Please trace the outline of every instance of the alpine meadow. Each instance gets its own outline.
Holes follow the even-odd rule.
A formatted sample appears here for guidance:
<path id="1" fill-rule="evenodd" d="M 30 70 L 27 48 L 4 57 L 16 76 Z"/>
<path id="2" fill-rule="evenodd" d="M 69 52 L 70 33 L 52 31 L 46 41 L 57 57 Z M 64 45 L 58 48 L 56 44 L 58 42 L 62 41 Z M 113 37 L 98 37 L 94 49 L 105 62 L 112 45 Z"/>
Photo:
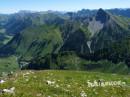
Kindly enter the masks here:
<path id="1" fill-rule="evenodd" d="M 45 5 L 42 0 L 37 1 L 33 0 L 31 2 L 29 0 L 25 1 L 26 0 L 21 1 L 15 0 L 10 3 L 6 3 L 10 0 L 0 1 L 3 5 L 0 8 L 0 97 L 130 97 L 130 9 L 125 2 L 125 7 L 121 6 L 119 1 L 117 6 L 114 0 L 111 6 L 108 4 L 109 7 L 103 7 L 104 0 L 99 1 L 102 5 L 101 7 L 98 2 L 97 5 L 98 7 L 92 4 L 90 0 L 83 2 L 88 4 L 84 7 L 80 7 L 86 5 L 82 3 L 77 4 L 79 0 L 76 1 L 64 1 L 64 0 L 62 4 L 59 0 L 53 1 L 50 3 L 45 0 Z M 79 4 L 80 9 L 76 10 L 70 10 L 76 8 Z M 48 8 L 46 11 L 39 8 Z M 54 9 L 52 5 L 52 3 L 55 7 L 60 9 Z M 91 5 L 91 8 L 86 6 Z M 128 1 L 130 4 L 130 0 L 125 0 Z M 13 10 L 13 8 L 19 11 Z M 64 7 L 67 10 L 63 10 Z M 96 2 L 98 1 L 92 0 Z M 28 3 L 30 2 L 30 6 Z M 4 8 L 8 8 L 5 10 Z"/>

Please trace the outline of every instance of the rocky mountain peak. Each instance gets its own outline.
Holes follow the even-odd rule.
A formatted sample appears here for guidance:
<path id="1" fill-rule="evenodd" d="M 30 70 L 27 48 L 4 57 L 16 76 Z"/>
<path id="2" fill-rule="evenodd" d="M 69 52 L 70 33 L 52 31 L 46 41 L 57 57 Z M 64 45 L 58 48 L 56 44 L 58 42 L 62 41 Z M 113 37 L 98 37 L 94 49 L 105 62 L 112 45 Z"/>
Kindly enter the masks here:
<path id="1" fill-rule="evenodd" d="M 110 16 L 107 12 L 100 8 L 97 12 L 96 16 L 96 20 L 101 22 L 102 23 L 106 23 L 110 18 Z"/>

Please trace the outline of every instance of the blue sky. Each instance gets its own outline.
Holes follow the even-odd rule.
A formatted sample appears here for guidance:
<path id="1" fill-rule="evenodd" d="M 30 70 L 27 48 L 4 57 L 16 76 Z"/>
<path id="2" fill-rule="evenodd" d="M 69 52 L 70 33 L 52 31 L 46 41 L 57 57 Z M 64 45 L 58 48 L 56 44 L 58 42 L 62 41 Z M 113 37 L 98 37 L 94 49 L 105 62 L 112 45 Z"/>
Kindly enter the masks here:
<path id="1" fill-rule="evenodd" d="M 20 10 L 24 10 L 41 11 L 51 10 L 64 11 L 76 11 L 84 8 L 87 9 L 95 9 L 102 8 L 106 9 L 113 8 L 130 8 L 130 0 L 0 0 L 0 13 L 12 13 L 16 12 Z"/>

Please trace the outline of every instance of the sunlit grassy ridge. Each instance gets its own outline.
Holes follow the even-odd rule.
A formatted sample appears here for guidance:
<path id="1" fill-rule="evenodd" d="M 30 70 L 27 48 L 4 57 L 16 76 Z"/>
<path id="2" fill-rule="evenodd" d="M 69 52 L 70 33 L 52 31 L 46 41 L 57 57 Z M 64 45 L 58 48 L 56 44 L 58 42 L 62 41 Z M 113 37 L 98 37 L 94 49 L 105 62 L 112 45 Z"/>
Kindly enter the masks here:
<path id="1" fill-rule="evenodd" d="M 130 80 L 129 75 L 125 76 L 124 75 L 108 74 L 93 72 L 74 71 L 49 71 L 45 70 L 47 71 L 26 71 L 18 72 L 15 74 L 9 79 L 5 79 L 6 81 L 8 81 L 1 85 L 0 89 L 15 87 L 15 94 L 12 95 L 8 94 L 1 94 L 0 97 L 130 97 Z M 97 87 L 88 87 L 87 81 L 90 80 L 92 83 L 94 80 L 98 80 L 101 79 L 105 81 L 119 81 L 126 82 L 126 85 L 124 86 L 115 86 Z"/>
<path id="2" fill-rule="evenodd" d="M 5 33 L 5 29 L 0 28 L 0 47 L 9 42 L 12 38 L 12 36 L 10 36 Z"/>

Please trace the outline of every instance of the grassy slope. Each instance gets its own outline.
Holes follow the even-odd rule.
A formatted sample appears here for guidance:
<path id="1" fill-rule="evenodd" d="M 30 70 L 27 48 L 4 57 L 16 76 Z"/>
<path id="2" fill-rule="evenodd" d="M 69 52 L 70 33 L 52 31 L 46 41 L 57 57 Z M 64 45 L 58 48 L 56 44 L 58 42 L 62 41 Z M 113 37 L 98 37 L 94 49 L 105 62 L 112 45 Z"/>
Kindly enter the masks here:
<path id="1" fill-rule="evenodd" d="M 23 72 L 18 72 L 10 79 L 5 83 L 1 85 L 0 89 L 12 87 L 14 87 L 16 88 L 14 96 L 8 94 L 0 95 L 0 97 L 85 97 L 87 96 L 81 96 L 81 92 L 84 91 L 88 97 L 130 97 L 130 75 L 129 76 L 110 74 L 106 74 L 94 72 L 90 72 L 72 71 L 32 71 L 34 72 L 26 71 L 21 71 Z M 93 82 L 95 80 L 100 80 L 98 79 L 102 79 L 106 81 L 119 81 L 126 82 L 126 86 L 116 86 L 96 87 L 92 88 L 88 87 L 87 82 L 87 80 L 89 80 Z M 48 85 L 46 82 L 48 81 L 55 81 L 55 84 L 53 85 Z M 26 74 L 26 75 L 24 78 L 23 75 Z M 27 72 L 30 72 L 28 75 Z"/>
<path id="2" fill-rule="evenodd" d="M 123 62 L 122 62 L 115 64 L 110 61 L 106 60 L 102 60 L 95 62 L 97 61 L 86 60 L 81 58 L 75 54 L 70 52 L 69 51 L 67 55 L 67 52 L 65 55 L 65 53 L 60 55 L 60 53 L 57 59 L 57 63 L 53 64 L 51 64 L 49 65 L 53 67 L 51 68 L 52 69 L 57 69 L 58 67 L 58 69 L 73 70 L 82 70 L 87 71 L 85 70 L 90 71 L 97 71 L 107 73 L 112 73 L 123 74 L 127 74 L 129 73 L 128 66 Z M 57 66 L 57 68 L 56 68 L 52 66 L 55 66 L 56 64 Z M 60 67 L 61 67 L 63 68 L 59 68 Z"/>
<path id="3" fill-rule="evenodd" d="M 120 26 L 128 30 L 129 28 L 129 26 L 130 18 L 125 17 L 121 16 L 113 16 L 113 17 Z"/>
<path id="4" fill-rule="evenodd" d="M 16 62 L 16 57 L 15 56 L 12 56 L 8 57 L 0 58 L 0 74 L 2 72 L 6 72 L 13 71 L 19 68 L 18 65 L 17 60 Z"/>
<path id="5" fill-rule="evenodd" d="M 14 38 L 14 40 L 11 44 L 12 47 L 16 49 L 16 52 L 22 54 L 20 55 L 24 55 L 24 59 L 29 60 L 27 59 L 31 59 L 34 55 L 35 56 L 39 54 L 43 56 L 56 50 L 59 45 L 61 45 L 62 41 L 61 34 L 58 28 L 53 26 L 50 26 L 44 25 L 42 26 L 35 27 L 33 28 L 29 28 L 24 31 L 20 36 L 19 34 L 19 38 Z"/>

